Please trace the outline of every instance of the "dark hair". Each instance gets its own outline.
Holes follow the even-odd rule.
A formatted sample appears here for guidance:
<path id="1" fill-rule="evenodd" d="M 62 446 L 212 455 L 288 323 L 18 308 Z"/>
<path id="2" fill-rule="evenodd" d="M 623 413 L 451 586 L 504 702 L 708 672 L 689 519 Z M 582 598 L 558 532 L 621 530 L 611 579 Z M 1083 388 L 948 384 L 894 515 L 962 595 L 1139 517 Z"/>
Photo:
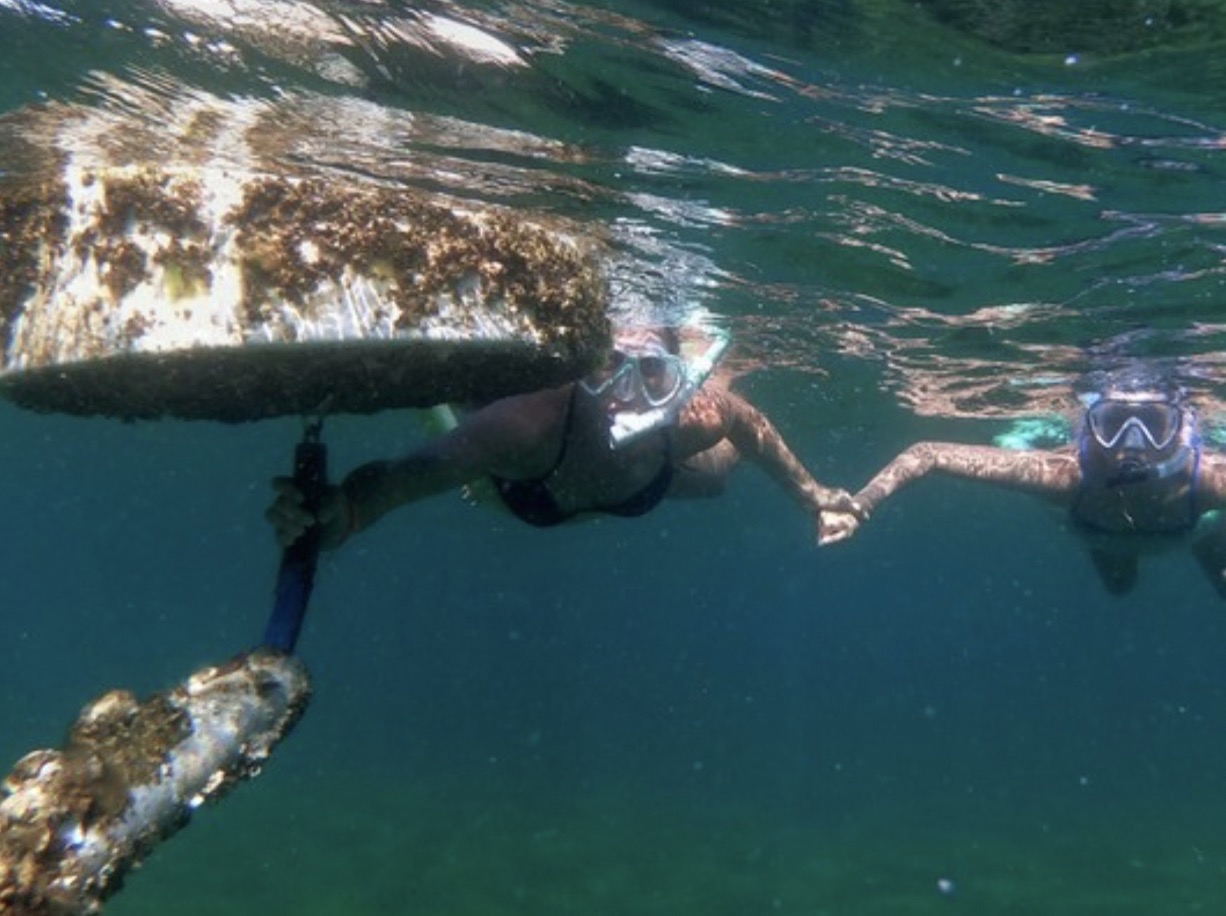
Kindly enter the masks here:
<path id="1" fill-rule="evenodd" d="M 675 326 L 670 325 L 658 328 L 658 330 L 668 352 L 672 354 L 679 354 L 681 351 L 681 335 L 679 329 Z"/>
<path id="2" fill-rule="evenodd" d="M 1151 395 L 1171 404 L 1181 405 L 1186 399 L 1186 391 L 1170 373 L 1157 366 L 1141 363 L 1135 363 L 1106 370 L 1097 370 L 1087 373 L 1077 387 L 1081 393 L 1105 397 L 1111 395 Z"/>

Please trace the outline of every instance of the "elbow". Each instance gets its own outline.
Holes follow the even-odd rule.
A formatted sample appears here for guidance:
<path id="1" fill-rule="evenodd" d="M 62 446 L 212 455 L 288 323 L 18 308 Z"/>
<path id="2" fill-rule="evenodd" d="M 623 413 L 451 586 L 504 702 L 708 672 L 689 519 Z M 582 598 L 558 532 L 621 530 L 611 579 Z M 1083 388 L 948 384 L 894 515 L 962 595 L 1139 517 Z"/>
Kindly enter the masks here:
<path id="1" fill-rule="evenodd" d="M 903 456 L 907 456 L 914 460 L 919 459 L 930 461 L 934 459 L 939 449 L 939 442 L 925 440 L 914 443 L 906 448 L 902 454 Z"/>

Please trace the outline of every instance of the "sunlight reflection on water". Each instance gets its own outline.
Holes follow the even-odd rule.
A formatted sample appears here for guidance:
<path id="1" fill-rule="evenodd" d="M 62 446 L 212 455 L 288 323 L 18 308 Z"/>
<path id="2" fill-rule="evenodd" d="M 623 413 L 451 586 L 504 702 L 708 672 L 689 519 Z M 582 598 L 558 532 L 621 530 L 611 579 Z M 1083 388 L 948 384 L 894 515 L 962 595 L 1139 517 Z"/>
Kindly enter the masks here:
<path id="1" fill-rule="evenodd" d="M 274 0 L 238 7 L 173 0 L 149 0 L 115 11 L 101 24 L 86 4 L 4 4 L 6 43 L 63 42 L 103 26 L 111 37 L 92 59 L 59 61 L 66 74 L 102 69 L 131 84 L 111 81 L 100 102 L 141 117 L 140 90 L 241 93 L 274 104 L 305 139 L 285 155 L 446 193 L 550 210 L 579 220 L 614 245 L 617 307 L 626 313 L 711 309 L 735 330 L 749 366 L 785 363 L 821 373 L 830 352 L 867 362 L 884 394 L 929 415 L 1022 414 L 1045 408 L 1052 389 L 1024 381 L 1099 365 L 1108 339 L 1121 359 L 1156 349 L 1175 362 L 1213 363 L 1222 339 L 1216 315 L 1226 244 L 1226 205 L 1216 203 L 1222 127 L 1146 98 L 1143 80 L 1115 90 L 1077 68 L 1016 63 L 975 85 L 1001 57 L 933 29 L 917 31 L 894 72 L 872 58 L 872 80 L 857 77 L 866 65 L 836 47 L 776 49 L 733 34 L 685 36 L 664 16 L 659 22 L 592 7 L 539 2 L 472 8 L 447 3 L 428 13 L 383 3 L 327 4 Z M 766 316 L 788 345 L 754 338 Z M 1120 346 L 1122 333 L 1143 345 L 1137 353 Z"/>

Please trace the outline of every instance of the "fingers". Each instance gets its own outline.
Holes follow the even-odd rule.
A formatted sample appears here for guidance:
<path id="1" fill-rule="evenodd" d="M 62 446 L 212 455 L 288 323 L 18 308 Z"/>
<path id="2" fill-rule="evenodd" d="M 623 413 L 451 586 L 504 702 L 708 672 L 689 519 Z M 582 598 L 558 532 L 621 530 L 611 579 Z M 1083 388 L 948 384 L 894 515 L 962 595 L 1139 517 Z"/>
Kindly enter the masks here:
<path id="1" fill-rule="evenodd" d="M 309 529 L 318 523 L 320 530 L 320 546 L 324 549 L 331 549 L 340 545 L 346 538 L 352 526 L 352 511 L 344 492 L 337 486 L 327 486 L 321 494 L 318 513 L 314 514 L 306 509 L 304 495 L 291 478 L 277 477 L 271 481 L 275 497 L 265 513 L 265 517 L 274 530 L 274 534 L 279 545 L 284 548 L 293 544 Z"/>
<path id="2" fill-rule="evenodd" d="M 853 532 L 845 530 L 839 531 L 827 531 L 820 534 L 818 538 L 818 547 L 827 547 L 849 539 Z"/>
<path id="3" fill-rule="evenodd" d="M 848 539 L 854 535 L 860 524 L 860 518 L 849 512 L 824 512 L 820 513 L 818 528 L 818 546 L 828 546 Z"/>
<path id="4" fill-rule="evenodd" d="M 273 479 L 272 484 L 276 497 L 265 513 L 265 517 L 272 527 L 279 545 L 284 548 L 294 543 L 315 521 L 314 516 L 303 507 L 304 498 L 302 492 L 296 487 L 291 479 L 282 477 Z"/>
<path id="5" fill-rule="evenodd" d="M 850 514 L 861 520 L 866 520 L 868 516 L 868 510 L 848 492 L 841 489 L 825 491 L 821 501 L 821 510 L 825 512 L 842 513 Z"/>

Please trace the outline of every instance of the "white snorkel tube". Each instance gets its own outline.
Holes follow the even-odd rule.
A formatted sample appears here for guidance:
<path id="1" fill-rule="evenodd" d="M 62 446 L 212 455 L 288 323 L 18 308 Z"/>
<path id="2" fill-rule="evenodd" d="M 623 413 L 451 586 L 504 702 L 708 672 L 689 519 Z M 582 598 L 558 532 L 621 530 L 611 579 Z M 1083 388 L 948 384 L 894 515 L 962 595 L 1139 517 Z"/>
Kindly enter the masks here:
<path id="1" fill-rule="evenodd" d="M 686 360 L 684 380 L 676 395 L 666 403 L 643 412 L 625 411 L 614 414 L 610 432 L 610 444 L 615 449 L 634 441 L 652 431 L 672 424 L 693 396 L 708 378 L 730 343 L 730 335 L 722 329 L 712 329 L 709 333 L 713 343 L 701 355 L 692 360 Z"/>

